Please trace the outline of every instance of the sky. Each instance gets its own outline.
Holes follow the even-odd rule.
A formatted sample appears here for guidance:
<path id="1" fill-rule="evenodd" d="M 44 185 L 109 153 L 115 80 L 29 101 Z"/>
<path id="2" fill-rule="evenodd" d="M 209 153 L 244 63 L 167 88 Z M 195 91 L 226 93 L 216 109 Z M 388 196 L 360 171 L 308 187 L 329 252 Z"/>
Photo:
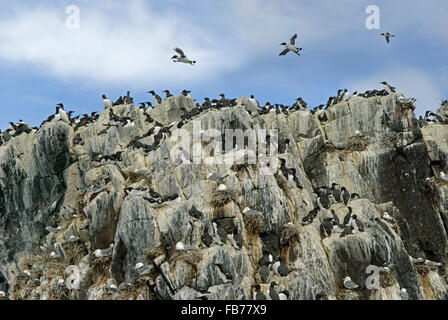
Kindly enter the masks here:
<path id="1" fill-rule="evenodd" d="M 104 93 L 113 101 L 130 90 L 135 102 L 153 101 L 146 91 L 154 90 L 163 97 L 162 90 L 168 89 L 174 94 L 178 94 L 184 89 L 192 90 L 191 96 L 201 103 L 204 97 L 217 98 L 220 92 L 231 98 L 254 95 L 262 105 L 267 101 L 291 105 L 300 96 L 312 107 L 323 104 L 340 89 L 348 88 L 350 92 L 383 88 L 379 82 L 386 81 L 407 96 L 417 98 L 416 115 L 439 107 L 441 99 L 448 99 L 448 0 L 386 0 L 382 1 L 346 0 L 218 0 L 163 1 L 123 0 L 54 0 L 42 1 L 30 0 L 12 1 L 0 0 L 0 129 L 7 129 L 9 121 L 17 122 L 21 119 L 36 127 L 55 111 L 55 105 L 61 102 L 76 115 L 104 109 L 101 97 Z M 283 49 L 280 43 L 287 42 L 294 33 L 299 34 L 295 44 L 302 48 L 301 57 L 289 52 L 286 56 L 278 56 Z M 197 61 L 195 66 L 171 62 L 175 46 L 182 48 L 188 57 Z M 372 11 L 365 9 L 376 5 L 374 21 L 379 29 L 367 29 L 366 20 L 371 21 Z M 388 45 L 381 35 L 384 31 L 396 35 Z"/>

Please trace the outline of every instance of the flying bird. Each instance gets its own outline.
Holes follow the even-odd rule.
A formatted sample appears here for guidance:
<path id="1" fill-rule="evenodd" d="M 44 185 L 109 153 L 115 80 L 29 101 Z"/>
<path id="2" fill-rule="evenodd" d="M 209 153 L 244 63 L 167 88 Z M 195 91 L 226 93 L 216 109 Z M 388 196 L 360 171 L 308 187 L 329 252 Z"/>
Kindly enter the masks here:
<path id="1" fill-rule="evenodd" d="M 179 54 L 178 55 L 174 55 L 171 59 L 173 59 L 174 62 L 180 62 L 193 65 L 197 62 L 195 61 L 189 60 L 184 53 L 180 48 L 177 47 L 173 49 L 175 50 L 174 51 Z"/>
<path id="2" fill-rule="evenodd" d="M 295 45 L 295 39 L 297 38 L 297 34 L 293 34 L 295 35 L 290 39 L 290 43 L 288 43 L 284 42 L 279 45 L 284 45 L 286 48 L 278 55 L 281 56 L 286 55 L 290 50 L 300 56 L 299 51 L 303 49 L 301 48 L 297 48 Z"/>
<path id="3" fill-rule="evenodd" d="M 396 93 L 395 92 L 395 90 L 396 88 L 389 85 L 387 82 L 384 81 L 382 82 L 381 83 L 388 94 Z"/>
<path id="4" fill-rule="evenodd" d="M 394 35 L 393 35 L 388 32 L 380 34 L 385 37 L 387 43 L 389 43 L 390 40 L 389 39 L 390 37 L 394 37 Z"/>

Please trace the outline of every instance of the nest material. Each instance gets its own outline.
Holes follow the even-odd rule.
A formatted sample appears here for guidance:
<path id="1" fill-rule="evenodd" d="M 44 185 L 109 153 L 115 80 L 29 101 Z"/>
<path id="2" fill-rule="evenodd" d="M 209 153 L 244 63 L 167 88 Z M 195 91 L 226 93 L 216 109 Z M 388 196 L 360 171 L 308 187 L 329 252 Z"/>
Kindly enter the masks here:
<path id="1" fill-rule="evenodd" d="M 64 278 L 66 268 L 70 265 L 69 264 L 61 258 L 59 258 L 53 259 L 49 258 L 44 260 L 43 267 L 44 269 L 43 274 L 47 280 L 53 279 L 57 277 L 60 278 Z"/>
<path id="2" fill-rule="evenodd" d="M 298 242 L 300 239 L 299 235 L 299 231 L 297 227 L 290 227 L 282 226 L 279 233 L 280 237 L 280 245 L 284 246 L 288 246 L 295 242 Z"/>
<path id="3" fill-rule="evenodd" d="M 243 218 L 244 224 L 247 231 L 251 234 L 258 234 L 262 229 L 264 224 L 263 217 L 260 215 L 245 214 Z"/>
<path id="4" fill-rule="evenodd" d="M 182 261 L 189 265 L 197 272 L 197 265 L 201 262 L 202 258 L 202 254 L 199 251 L 195 250 L 176 250 L 172 256 L 170 258 L 170 262 L 173 266 L 174 269 L 179 261 Z"/>
<path id="5" fill-rule="evenodd" d="M 396 282 L 393 271 L 388 272 L 380 273 L 380 286 L 383 288 L 389 287 L 394 285 Z"/>
<path id="6" fill-rule="evenodd" d="M 166 253 L 164 247 L 156 247 L 154 248 L 148 248 L 146 251 L 146 261 L 147 263 L 151 263 L 158 257 Z"/>
<path id="7" fill-rule="evenodd" d="M 59 287 L 55 286 L 49 290 L 48 291 L 48 300 L 69 300 L 70 296 L 70 290 L 64 286 L 65 287 Z"/>
<path id="8" fill-rule="evenodd" d="M 77 265 L 83 257 L 87 255 L 88 251 L 84 243 L 80 241 L 75 241 L 77 242 L 67 242 L 63 244 L 62 245 L 62 249 L 63 248 L 67 256 L 71 258 L 70 264 Z"/>
<path id="9" fill-rule="evenodd" d="M 328 142 L 325 142 L 323 146 L 325 151 L 330 153 L 335 151 L 336 150 L 336 146 L 330 141 L 326 141 Z"/>
<path id="10" fill-rule="evenodd" d="M 336 294 L 336 299 L 339 300 L 359 300 L 359 298 L 358 294 L 354 291 L 353 290 L 341 289 L 342 290 L 338 290 Z"/>
<path id="11" fill-rule="evenodd" d="M 216 208 L 225 206 L 227 204 L 231 202 L 236 202 L 238 193 L 234 190 L 230 189 L 226 190 L 215 190 L 212 195 L 212 203 L 211 201 L 212 206 Z"/>
<path id="12" fill-rule="evenodd" d="M 256 166 L 255 164 L 251 164 L 244 162 L 246 163 L 238 164 L 234 164 L 231 166 L 231 170 L 233 171 L 240 172 L 250 167 L 252 167 L 255 171 Z"/>
<path id="13" fill-rule="evenodd" d="M 359 151 L 364 151 L 366 150 L 368 145 L 368 141 L 367 137 L 361 136 L 351 136 L 348 141 L 347 146 L 345 149 L 346 152 Z"/>
<path id="14" fill-rule="evenodd" d="M 106 276 L 109 274 L 109 270 L 112 262 L 112 256 L 110 255 L 108 256 L 96 258 L 93 261 L 92 266 L 92 270 L 95 275 L 99 275 Z"/>
<path id="15" fill-rule="evenodd" d="M 435 266 L 428 265 L 421 263 L 417 264 L 414 264 L 417 271 L 420 275 L 426 275 L 433 271 L 437 272 L 438 270 L 439 269 Z"/>

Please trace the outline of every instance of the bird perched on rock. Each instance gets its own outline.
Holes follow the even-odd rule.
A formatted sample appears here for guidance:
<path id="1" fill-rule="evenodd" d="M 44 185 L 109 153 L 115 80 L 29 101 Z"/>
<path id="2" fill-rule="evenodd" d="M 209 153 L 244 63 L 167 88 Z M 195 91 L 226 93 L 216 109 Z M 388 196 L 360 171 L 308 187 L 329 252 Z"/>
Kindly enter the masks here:
<path id="1" fill-rule="evenodd" d="M 170 91 L 169 90 L 165 90 L 163 91 L 166 95 L 165 99 L 166 97 L 166 99 L 174 96 L 170 93 Z"/>
<path id="2" fill-rule="evenodd" d="M 352 216 L 353 212 L 352 211 L 352 207 L 349 206 L 347 207 L 349 211 L 348 212 L 344 217 L 343 223 L 344 225 L 348 225 Z"/>
<path id="3" fill-rule="evenodd" d="M 349 225 L 351 226 L 346 226 L 342 233 L 341 233 L 340 237 L 342 238 L 348 235 L 353 234 L 353 226 Z"/>
<path id="4" fill-rule="evenodd" d="M 221 176 L 213 173 L 209 173 L 207 176 L 207 180 L 210 180 L 215 181 L 219 183 L 223 180 L 229 176 L 229 174 L 222 176 Z"/>
<path id="5" fill-rule="evenodd" d="M 267 292 L 267 299 L 270 300 L 280 300 L 280 298 L 276 290 L 277 282 L 273 281 L 272 281 L 269 288 Z"/>
<path id="6" fill-rule="evenodd" d="M 184 53 L 180 48 L 177 47 L 173 50 L 178 54 L 170 58 L 175 62 L 179 62 L 193 65 L 197 62 L 195 61 L 189 60 Z"/>
<path id="7" fill-rule="evenodd" d="M 23 278 L 27 277 L 31 277 L 31 274 L 29 270 L 24 270 L 24 271 L 19 273 L 18 275 L 17 273 L 17 277 Z"/>
<path id="8" fill-rule="evenodd" d="M 272 254 L 267 251 L 263 251 L 263 256 L 259 259 L 258 264 L 261 266 L 269 265 L 272 264 L 273 260 L 273 258 Z"/>
<path id="9" fill-rule="evenodd" d="M 280 292 L 279 295 L 280 300 L 289 300 L 290 294 L 291 293 L 287 290 L 284 290 Z"/>
<path id="10" fill-rule="evenodd" d="M 282 277 L 286 277 L 289 273 L 289 270 L 286 264 L 285 257 L 281 256 L 279 258 L 279 262 L 280 264 L 277 269 L 278 274 Z"/>
<path id="11" fill-rule="evenodd" d="M 248 207 L 244 208 L 242 212 L 243 214 L 258 215 L 263 215 L 263 213 L 255 210 L 253 210 Z"/>
<path id="12" fill-rule="evenodd" d="M 176 245 L 176 250 L 194 250 L 198 249 L 198 247 L 194 245 L 185 245 L 181 242 L 177 242 Z"/>
<path id="13" fill-rule="evenodd" d="M 149 93 L 153 96 L 154 100 L 157 104 L 161 104 L 162 102 L 162 98 L 158 95 L 154 92 L 156 91 L 151 90 L 151 91 L 146 92 Z"/>
<path id="14" fill-rule="evenodd" d="M 107 98 L 105 94 L 103 94 L 102 97 L 105 109 L 112 108 L 114 104 L 113 103 L 110 99 Z"/>
<path id="15" fill-rule="evenodd" d="M 349 290 L 353 290 L 359 288 L 359 285 L 358 285 L 348 276 L 343 279 L 343 284 L 345 288 Z"/>
<path id="16" fill-rule="evenodd" d="M 351 195 L 345 187 L 341 187 L 341 196 L 343 201 L 345 205 L 347 205 L 351 198 Z"/>
<path id="17" fill-rule="evenodd" d="M 114 245 L 112 242 L 108 248 L 104 249 L 97 249 L 91 254 L 93 255 L 97 258 L 104 257 L 112 255 Z"/>
<path id="18" fill-rule="evenodd" d="M 281 56 L 286 55 L 290 50 L 300 56 L 299 52 L 303 49 L 301 48 L 297 48 L 295 45 L 295 41 L 297 37 L 297 34 L 294 34 L 291 38 L 289 43 L 284 42 L 279 45 L 284 45 L 286 48 L 278 55 Z"/>
<path id="19" fill-rule="evenodd" d="M 136 270 L 137 271 L 139 275 L 146 275 L 150 273 L 154 268 L 154 266 L 152 265 L 145 265 L 141 262 L 140 262 L 135 265 L 134 270 Z"/>
<path id="20" fill-rule="evenodd" d="M 440 173 L 440 178 L 443 182 L 448 183 L 448 175 L 446 175 L 443 171 L 441 172 Z"/>
<path id="21" fill-rule="evenodd" d="M 400 296 L 401 300 L 408 300 L 409 298 L 409 294 L 407 292 L 406 288 L 402 288 L 400 291 Z"/>
<path id="22" fill-rule="evenodd" d="M 320 230 L 321 234 L 325 237 L 330 237 L 333 230 L 333 225 L 331 217 L 330 219 L 324 219 L 320 226 Z"/>
<path id="23" fill-rule="evenodd" d="M 266 297 L 266 296 L 261 290 L 261 288 L 259 284 L 255 284 L 257 285 L 253 285 L 252 288 L 256 290 L 253 293 L 252 299 L 255 300 L 267 300 Z"/>
<path id="24" fill-rule="evenodd" d="M 382 219 L 387 221 L 389 222 L 393 222 L 396 220 L 386 212 L 384 212 L 382 216 Z"/>
<path id="25" fill-rule="evenodd" d="M 353 228 L 353 233 L 364 232 L 364 227 L 363 223 L 359 220 L 356 214 L 352 215 L 350 224 Z"/>
<path id="26" fill-rule="evenodd" d="M 393 35 L 388 32 L 384 33 L 381 33 L 381 35 L 385 37 L 387 43 L 391 42 L 390 41 L 389 39 L 390 37 L 394 37 L 394 35 Z"/>

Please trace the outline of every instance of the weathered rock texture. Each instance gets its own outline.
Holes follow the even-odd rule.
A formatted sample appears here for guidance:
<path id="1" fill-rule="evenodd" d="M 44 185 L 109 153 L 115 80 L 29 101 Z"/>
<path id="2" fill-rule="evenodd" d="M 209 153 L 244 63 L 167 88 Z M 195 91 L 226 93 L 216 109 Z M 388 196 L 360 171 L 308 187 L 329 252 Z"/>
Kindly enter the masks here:
<path id="1" fill-rule="evenodd" d="M 277 281 L 280 290 L 289 289 L 291 299 L 313 299 L 319 291 L 337 299 L 399 299 L 400 288 L 406 288 L 411 299 L 448 299 L 448 286 L 446 273 L 448 217 L 448 185 L 438 178 L 440 171 L 448 171 L 448 125 L 432 124 L 420 129 L 412 110 L 399 107 L 396 94 L 365 99 L 357 97 L 331 107 L 327 112 L 328 122 L 321 123 L 310 111 L 298 110 L 287 114 L 271 112 L 260 116 L 244 97 L 236 107 L 207 110 L 183 123 L 182 129 L 193 135 L 193 120 L 198 121 L 203 129 L 278 129 L 280 158 L 285 159 L 287 168 L 295 168 L 298 184 L 278 170 L 274 175 L 262 174 L 259 162 L 249 165 L 172 164 L 180 142 L 168 133 L 157 149 L 147 152 L 142 148 L 127 147 L 130 142 L 144 136 L 140 142 L 151 146 L 155 135 L 146 135 L 157 121 L 173 131 L 183 115 L 196 107 L 192 100 L 181 96 L 170 98 L 148 112 L 155 121 L 148 122 L 144 110 L 128 105 L 114 106 L 115 115 L 134 119 L 134 127 L 108 126 L 109 111 L 102 111 L 97 121 L 77 129 L 62 120 L 45 123 L 36 134 L 21 134 L 0 147 L 0 290 L 8 291 L 10 299 L 187 299 L 205 295 L 210 299 L 252 299 L 251 285 L 260 283 L 265 293 L 271 281 Z M 316 199 L 315 188 L 336 183 L 361 196 L 349 204 L 364 224 L 365 232 L 340 238 L 338 233 L 323 239 L 319 231 L 322 213 L 311 224 L 302 226 L 302 219 L 314 206 Z M 278 277 L 271 272 L 268 282 L 261 283 L 258 262 L 264 250 L 269 250 L 276 260 L 283 255 L 290 269 L 288 277 Z M 381 275 L 381 287 L 370 290 L 366 286 L 366 266 L 383 264 L 389 260 L 394 266 L 390 274 Z M 208 173 L 229 174 L 223 181 L 232 191 L 224 197 L 222 205 L 216 202 L 217 183 L 206 179 Z M 260 211 L 264 216 L 258 230 L 249 227 L 242 212 L 245 207 Z M 298 239 L 280 244 L 281 228 L 291 221 L 298 232 Z M 148 201 L 149 196 L 128 193 L 127 187 L 153 189 L 164 201 Z M 56 242 L 62 245 L 66 255 L 52 260 L 43 245 L 53 247 Z M 104 175 L 106 186 L 97 194 L 90 189 L 98 173 Z M 148 275 L 139 276 L 134 267 L 138 261 L 155 267 Z M 362 287 L 355 291 L 345 290 L 341 281 L 347 275 Z M 113 252 L 110 257 L 96 258 L 91 255 L 95 249 L 107 249 L 113 243 Z M 226 234 L 242 234 L 243 248 L 233 246 Z M 442 263 L 440 267 L 412 263 L 410 256 Z M 347 210 L 345 204 L 337 203 L 331 206 L 342 221 Z M 182 252 L 174 250 L 178 241 L 200 249 Z M 73 280 L 79 287 L 57 287 L 56 279 Z M 116 160 L 96 161 L 98 156 L 110 156 L 122 152 Z M 380 217 L 386 211 L 395 219 L 395 223 L 386 222 Z M 48 235 L 45 226 L 61 226 L 60 231 Z M 213 243 L 207 247 L 203 236 L 206 231 L 212 235 Z M 31 271 L 31 278 L 16 277 L 26 269 Z M 189 214 L 193 206 L 202 213 L 199 218 Z M 354 137 L 355 129 L 363 133 L 362 141 Z M 80 135 L 82 142 L 74 146 L 73 137 Z M 74 242 L 67 242 L 71 235 L 81 238 Z M 40 284 L 30 284 L 28 279 L 40 279 Z M 214 233 L 213 222 L 217 227 L 220 239 Z M 76 209 L 74 213 L 67 212 L 69 207 Z"/>

